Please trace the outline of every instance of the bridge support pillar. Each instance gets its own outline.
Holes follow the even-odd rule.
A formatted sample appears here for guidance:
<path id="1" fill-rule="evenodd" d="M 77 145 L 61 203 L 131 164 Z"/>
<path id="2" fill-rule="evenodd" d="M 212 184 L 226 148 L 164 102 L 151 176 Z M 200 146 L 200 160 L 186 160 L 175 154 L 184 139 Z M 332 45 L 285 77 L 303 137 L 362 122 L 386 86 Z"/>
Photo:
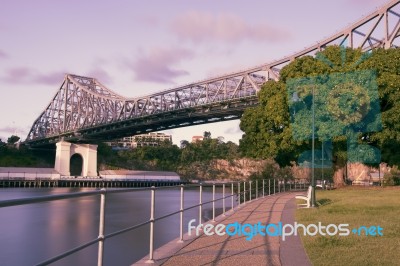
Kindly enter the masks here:
<path id="1" fill-rule="evenodd" d="M 59 172 L 61 175 L 70 176 L 70 161 L 71 157 L 75 154 L 79 154 L 82 158 L 82 176 L 98 176 L 97 171 L 97 145 L 85 144 L 75 144 L 64 141 L 61 141 L 56 144 L 57 149 L 56 150 L 55 170 Z"/>

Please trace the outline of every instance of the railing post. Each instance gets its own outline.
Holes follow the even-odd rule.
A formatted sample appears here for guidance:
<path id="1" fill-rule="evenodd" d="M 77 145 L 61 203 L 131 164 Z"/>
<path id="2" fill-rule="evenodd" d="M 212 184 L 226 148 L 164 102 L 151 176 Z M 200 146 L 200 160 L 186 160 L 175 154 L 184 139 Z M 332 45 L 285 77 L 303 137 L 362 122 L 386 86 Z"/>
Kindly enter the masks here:
<path id="1" fill-rule="evenodd" d="M 269 192 L 268 193 L 269 197 L 271 194 L 271 179 L 268 179 Z"/>
<path id="2" fill-rule="evenodd" d="M 275 196 L 276 192 L 276 180 L 274 177 L 274 187 L 273 192 L 275 193 L 273 193 Z"/>
<path id="3" fill-rule="evenodd" d="M 215 183 L 213 183 L 212 190 L 212 221 L 215 222 Z"/>
<path id="4" fill-rule="evenodd" d="M 249 203 L 252 199 L 252 181 L 249 181 Z"/>
<path id="5" fill-rule="evenodd" d="M 154 225 L 155 203 L 155 188 L 153 185 L 151 188 L 151 204 L 150 223 L 150 236 L 149 255 L 149 261 L 148 259 L 147 263 L 154 263 L 153 257 L 154 249 Z"/>
<path id="6" fill-rule="evenodd" d="M 234 207 L 234 202 L 233 198 L 234 192 L 234 183 L 231 183 L 231 209 L 233 213 Z"/>
<path id="7" fill-rule="evenodd" d="M 258 180 L 256 180 L 256 200 L 258 197 Z"/>
<path id="8" fill-rule="evenodd" d="M 241 204 L 241 197 L 240 199 L 241 195 L 241 189 L 240 182 L 238 182 L 238 206 L 242 205 Z"/>
<path id="9" fill-rule="evenodd" d="M 225 215 L 225 184 L 223 184 L 223 215 Z"/>
<path id="10" fill-rule="evenodd" d="M 243 204 L 247 203 L 246 202 L 246 183 L 244 180 L 244 192 L 243 190 L 244 194 L 244 197 Z"/>
<path id="11" fill-rule="evenodd" d="M 203 223 L 202 222 L 202 187 L 203 189 L 202 184 L 200 184 L 199 191 L 199 224 Z"/>
<path id="12" fill-rule="evenodd" d="M 281 192 L 280 181 L 278 178 L 278 193 L 280 193 Z"/>
<path id="13" fill-rule="evenodd" d="M 263 197 L 265 197 L 265 179 L 263 179 Z"/>
<path id="14" fill-rule="evenodd" d="M 105 189 L 101 189 L 102 193 L 101 194 L 100 208 L 99 227 L 99 233 L 98 240 L 99 238 L 98 249 L 98 266 L 102 266 L 103 264 L 104 250 L 104 242 L 105 222 L 105 206 L 106 202 L 105 197 L 106 190 Z"/>
<path id="15" fill-rule="evenodd" d="M 177 242 L 183 242 L 183 223 L 184 205 L 184 186 L 185 185 L 181 184 L 180 191 L 180 240 Z"/>

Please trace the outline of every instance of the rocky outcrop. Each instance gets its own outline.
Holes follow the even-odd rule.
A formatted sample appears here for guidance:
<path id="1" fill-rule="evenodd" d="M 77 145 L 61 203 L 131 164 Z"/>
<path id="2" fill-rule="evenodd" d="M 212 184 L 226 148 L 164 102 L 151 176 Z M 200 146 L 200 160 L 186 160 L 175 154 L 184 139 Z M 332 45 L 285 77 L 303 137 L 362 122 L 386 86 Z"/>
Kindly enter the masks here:
<path id="1" fill-rule="evenodd" d="M 219 159 L 215 161 L 215 168 L 222 173 L 226 178 L 237 180 L 248 179 L 252 174 L 257 173 L 262 171 L 265 165 L 266 160 L 258 160 L 246 158 L 241 158 L 243 159 L 238 159 L 231 161 Z"/>

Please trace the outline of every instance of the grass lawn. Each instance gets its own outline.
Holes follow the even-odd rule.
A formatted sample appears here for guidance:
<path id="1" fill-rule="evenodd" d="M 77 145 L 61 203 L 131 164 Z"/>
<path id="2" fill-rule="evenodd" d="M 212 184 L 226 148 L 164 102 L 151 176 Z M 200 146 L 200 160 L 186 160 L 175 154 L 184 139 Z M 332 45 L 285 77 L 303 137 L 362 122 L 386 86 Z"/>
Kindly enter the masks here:
<path id="1" fill-rule="evenodd" d="M 365 236 L 364 232 L 361 237 L 350 232 L 349 236 L 301 236 L 306 251 L 313 265 L 400 265 L 400 188 L 387 188 L 373 187 L 369 188 L 355 187 L 327 191 L 316 190 L 316 195 L 317 201 L 323 205 L 315 209 L 298 209 L 296 212 L 296 221 L 305 225 L 311 223 L 318 224 L 319 221 L 324 225 L 333 224 L 337 225 L 341 223 L 349 224 L 349 229 L 351 230 L 360 226 L 381 226 L 383 229 L 383 236 Z"/>

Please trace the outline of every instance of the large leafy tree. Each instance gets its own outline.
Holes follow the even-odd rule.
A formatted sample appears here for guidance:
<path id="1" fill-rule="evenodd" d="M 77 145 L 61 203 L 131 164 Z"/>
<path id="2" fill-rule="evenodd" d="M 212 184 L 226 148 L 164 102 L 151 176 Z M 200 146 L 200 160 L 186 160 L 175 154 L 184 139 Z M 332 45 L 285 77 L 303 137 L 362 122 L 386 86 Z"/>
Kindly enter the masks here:
<path id="1" fill-rule="evenodd" d="M 11 145 L 14 144 L 20 140 L 20 137 L 13 135 L 12 136 L 8 138 L 7 143 Z"/>
<path id="2" fill-rule="evenodd" d="M 266 159 L 272 157 L 282 166 L 289 165 L 290 161 L 297 160 L 300 154 L 310 148 L 310 139 L 304 136 L 310 133 L 310 115 L 306 115 L 301 122 L 303 126 L 303 131 L 293 128 L 295 124 L 291 124 L 291 115 L 289 111 L 289 103 L 288 90 L 293 80 L 301 80 L 305 85 L 310 80 L 323 80 L 338 74 L 362 85 L 368 79 L 365 74 L 373 73 L 379 95 L 380 112 L 373 112 L 365 106 L 366 99 L 356 87 L 340 85 L 340 98 L 334 100 L 331 107 L 317 108 L 316 113 L 317 119 L 321 119 L 326 123 L 317 124 L 316 129 L 320 140 L 330 137 L 333 142 L 333 160 L 338 171 L 348 159 L 348 146 L 349 130 L 332 123 L 332 119 L 323 119 L 328 112 L 334 117 L 350 124 L 358 119 L 356 111 L 361 112 L 363 108 L 378 122 L 381 113 L 382 122 L 380 130 L 368 130 L 362 122 L 352 129 L 357 143 L 376 147 L 381 150 L 382 160 L 391 164 L 400 164 L 400 156 L 396 151 L 400 146 L 400 49 L 377 49 L 370 53 L 362 53 L 360 50 L 331 46 L 316 55 L 316 57 L 306 56 L 295 60 L 281 70 L 279 81 L 269 81 L 264 84 L 259 94 L 259 106 L 246 110 L 241 120 L 240 129 L 245 132 L 240 143 L 240 150 L 247 156 Z M 320 106 L 325 106 L 323 100 L 329 96 L 329 90 L 322 91 L 322 86 L 316 86 L 316 93 L 323 98 Z M 338 101 L 343 101 L 344 98 L 343 108 L 337 108 Z M 359 75 L 352 75 L 347 73 L 365 73 L 362 79 Z M 294 132 L 303 136 L 304 138 L 293 138 Z M 334 83 L 335 78 L 321 83 L 325 84 Z M 302 119 L 301 115 L 297 114 L 298 119 Z"/>

